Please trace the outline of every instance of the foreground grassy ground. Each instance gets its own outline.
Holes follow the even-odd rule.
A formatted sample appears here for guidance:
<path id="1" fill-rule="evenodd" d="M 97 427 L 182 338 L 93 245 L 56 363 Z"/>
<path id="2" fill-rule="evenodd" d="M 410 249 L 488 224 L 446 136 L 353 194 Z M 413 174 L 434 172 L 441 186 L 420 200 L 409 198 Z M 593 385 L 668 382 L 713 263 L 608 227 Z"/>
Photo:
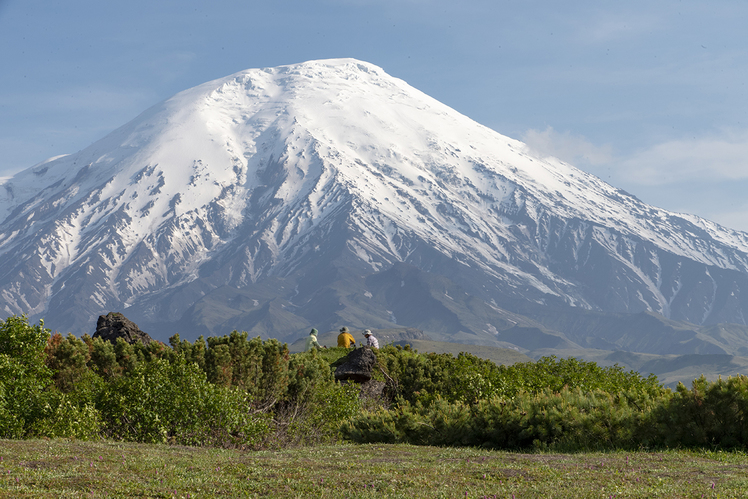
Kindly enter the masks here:
<path id="1" fill-rule="evenodd" d="M 412 498 L 613 498 L 645 497 L 692 498 L 735 498 L 748 496 L 748 455 L 739 453 L 674 451 L 565 454 L 523 454 L 470 449 L 419 447 L 400 445 L 343 445 L 260 452 L 107 442 L 88 443 L 64 440 L 0 441 L 0 497 L 161 497 L 165 498 L 242 497 Z"/>

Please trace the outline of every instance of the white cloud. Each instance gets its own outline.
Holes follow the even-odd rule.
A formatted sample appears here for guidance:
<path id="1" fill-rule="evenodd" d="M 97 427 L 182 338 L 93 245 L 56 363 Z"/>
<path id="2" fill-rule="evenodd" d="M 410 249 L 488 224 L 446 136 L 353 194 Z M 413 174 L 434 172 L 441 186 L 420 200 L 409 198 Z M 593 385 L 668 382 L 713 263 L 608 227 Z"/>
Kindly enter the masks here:
<path id="1" fill-rule="evenodd" d="M 609 145 L 597 146 L 593 144 L 584 137 L 566 132 L 558 132 L 549 126 L 543 131 L 531 129 L 524 133 L 522 139 L 528 147 L 530 153 L 540 158 L 552 156 L 582 168 L 586 165 L 598 165 L 610 163 L 612 159 L 612 149 Z"/>
<path id="2" fill-rule="evenodd" d="M 716 135 L 668 140 L 637 151 L 615 154 L 611 146 L 594 144 L 582 135 L 556 131 L 551 126 L 542 131 L 530 129 L 522 137 L 531 154 L 539 158 L 553 156 L 593 173 L 601 171 L 601 166 L 614 177 L 625 181 L 629 184 L 652 186 L 699 181 L 713 183 L 732 180 L 748 179 L 748 130 L 724 132 L 720 137 Z"/>
<path id="3" fill-rule="evenodd" d="M 738 230 L 748 231 L 748 202 L 744 194 L 748 186 L 748 131 L 726 131 L 722 134 L 667 140 L 636 151 L 614 153 L 609 145 L 598 146 L 583 136 L 565 132 L 558 132 L 549 126 L 545 131 L 529 130 L 522 136 L 529 153 L 540 158 L 553 156 L 600 177 L 612 185 L 622 188 L 655 206 L 678 212 L 694 214 Z"/>
<path id="4" fill-rule="evenodd" d="M 694 137 L 690 139 L 678 139 L 660 143 L 616 161 L 617 169 L 625 171 L 629 181 L 644 185 L 661 185 L 670 183 L 701 180 L 705 182 L 744 179 L 748 178 L 748 130 L 737 133 L 733 132 L 719 137 Z"/>

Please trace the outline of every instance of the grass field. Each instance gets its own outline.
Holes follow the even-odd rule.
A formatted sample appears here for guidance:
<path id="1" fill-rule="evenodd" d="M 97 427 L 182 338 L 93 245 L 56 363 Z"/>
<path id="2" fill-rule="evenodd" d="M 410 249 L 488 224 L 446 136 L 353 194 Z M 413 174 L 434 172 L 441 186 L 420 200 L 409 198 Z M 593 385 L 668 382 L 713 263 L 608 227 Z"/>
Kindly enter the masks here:
<path id="1" fill-rule="evenodd" d="M 205 497 L 436 498 L 651 498 L 735 498 L 748 496 L 748 456 L 743 453 L 679 451 L 560 454 L 522 454 L 463 448 L 440 448 L 397 445 L 339 445 L 262 452 L 107 442 L 83 442 L 64 440 L 0 441 L 0 498 L 55 497 L 156 497 L 201 498 Z"/>

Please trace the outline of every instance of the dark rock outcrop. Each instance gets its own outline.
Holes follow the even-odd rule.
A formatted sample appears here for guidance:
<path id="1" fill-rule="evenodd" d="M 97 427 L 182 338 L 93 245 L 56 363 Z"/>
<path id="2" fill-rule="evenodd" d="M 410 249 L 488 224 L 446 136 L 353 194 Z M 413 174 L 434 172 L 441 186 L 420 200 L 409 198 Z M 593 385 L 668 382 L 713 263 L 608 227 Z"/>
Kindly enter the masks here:
<path id="1" fill-rule="evenodd" d="M 126 318 L 123 314 L 116 312 L 111 312 L 106 315 L 99 316 L 97 323 L 96 331 L 93 335 L 93 339 L 98 337 L 116 344 L 117 339 L 121 338 L 129 344 L 142 343 L 146 346 L 154 340 L 148 334 L 144 332 L 133 322 Z"/>
<path id="2" fill-rule="evenodd" d="M 382 381 L 372 379 L 362 384 L 361 385 L 361 390 L 359 394 L 359 399 L 366 399 L 371 400 L 380 401 L 385 399 L 385 391 L 387 387 L 386 383 Z"/>
<path id="3" fill-rule="evenodd" d="M 355 349 L 349 353 L 344 362 L 337 367 L 335 371 L 335 378 L 340 381 L 353 381 L 359 383 L 364 383 L 372 379 L 372 372 L 377 363 L 377 358 L 373 351 L 368 347 Z"/>

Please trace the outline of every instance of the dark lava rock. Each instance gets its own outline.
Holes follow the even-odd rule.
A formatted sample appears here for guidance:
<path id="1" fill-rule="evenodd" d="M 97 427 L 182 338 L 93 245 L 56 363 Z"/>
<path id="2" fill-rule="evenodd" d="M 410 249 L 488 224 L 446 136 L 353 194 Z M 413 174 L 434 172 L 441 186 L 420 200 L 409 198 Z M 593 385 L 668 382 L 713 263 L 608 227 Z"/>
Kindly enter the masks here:
<path id="1" fill-rule="evenodd" d="M 368 347 L 355 349 L 349 353 L 344 362 L 337 366 L 335 373 L 335 378 L 340 381 L 348 380 L 360 383 L 364 383 L 368 381 L 372 378 L 372 371 L 377 362 L 376 354 Z"/>
<path id="2" fill-rule="evenodd" d="M 112 343 L 116 343 L 117 338 L 121 338 L 131 345 L 140 342 L 146 345 L 154 341 L 148 334 L 140 330 L 138 326 L 133 322 L 126 318 L 123 314 L 115 312 L 111 312 L 106 315 L 99 316 L 97 323 L 96 331 L 93 335 L 93 339 L 99 337 Z"/>
<path id="3" fill-rule="evenodd" d="M 358 397 L 362 399 L 381 400 L 385 399 L 385 395 L 386 383 L 384 382 L 371 379 L 365 383 L 361 384 L 361 390 Z"/>

